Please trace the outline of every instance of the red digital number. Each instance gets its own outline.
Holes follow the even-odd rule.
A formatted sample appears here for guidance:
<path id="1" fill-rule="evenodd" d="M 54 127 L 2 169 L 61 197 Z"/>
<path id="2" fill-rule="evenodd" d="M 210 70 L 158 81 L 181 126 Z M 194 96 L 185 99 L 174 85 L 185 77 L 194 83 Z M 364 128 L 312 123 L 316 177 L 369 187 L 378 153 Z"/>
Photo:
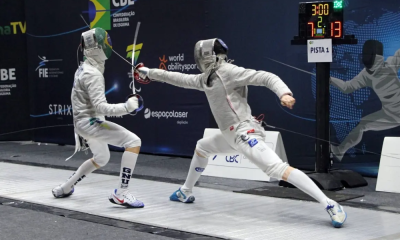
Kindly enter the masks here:
<path id="1" fill-rule="evenodd" d="M 341 21 L 335 21 L 335 28 L 337 23 L 338 27 L 333 30 L 338 31 L 338 34 L 334 36 L 337 37 L 341 37 L 342 35 L 342 25 Z"/>
<path id="2" fill-rule="evenodd" d="M 342 37 L 342 22 L 340 21 L 336 21 L 333 23 L 332 21 L 331 26 L 331 37 L 339 38 Z"/>
<path id="3" fill-rule="evenodd" d="M 308 25 L 311 25 L 311 37 L 314 37 L 314 23 L 312 22 L 308 22 Z"/>

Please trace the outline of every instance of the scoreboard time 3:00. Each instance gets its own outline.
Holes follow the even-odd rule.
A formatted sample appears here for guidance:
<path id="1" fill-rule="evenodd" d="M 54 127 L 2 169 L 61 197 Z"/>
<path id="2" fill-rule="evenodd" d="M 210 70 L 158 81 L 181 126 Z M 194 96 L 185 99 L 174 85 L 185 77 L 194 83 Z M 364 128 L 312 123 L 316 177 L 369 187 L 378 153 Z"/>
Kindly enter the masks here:
<path id="1" fill-rule="evenodd" d="M 299 3 L 299 37 L 304 39 L 338 38 L 343 38 L 344 34 L 343 29 L 343 0 L 338 0 L 331 2 L 303 2 Z"/>

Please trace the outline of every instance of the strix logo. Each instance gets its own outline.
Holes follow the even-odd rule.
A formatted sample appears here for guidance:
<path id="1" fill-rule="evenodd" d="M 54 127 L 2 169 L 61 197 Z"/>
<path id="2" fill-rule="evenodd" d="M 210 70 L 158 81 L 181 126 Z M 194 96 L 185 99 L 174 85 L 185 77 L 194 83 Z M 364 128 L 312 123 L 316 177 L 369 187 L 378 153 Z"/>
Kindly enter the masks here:
<path id="1" fill-rule="evenodd" d="M 193 70 L 198 68 L 196 64 L 187 64 L 183 63 L 185 60 L 184 53 L 181 53 L 175 56 L 168 56 L 167 60 L 165 57 L 165 55 L 163 55 L 163 58 L 159 57 L 160 62 L 159 69 L 161 69 L 171 71 L 181 71 L 181 72 Z M 166 63 L 169 62 L 169 63 L 167 66 Z"/>
<path id="2" fill-rule="evenodd" d="M 21 33 L 24 34 L 26 33 L 26 22 L 22 23 L 23 22 L 10 22 L 10 26 L 6 25 L 7 26 L 0 26 L 0 36 L 6 35 L 17 34 L 18 34 L 18 26 Z M 13 31 L 11 33 L 11 27 Z"/>
<path id="3" fill-rule="evenodd" d="M 72 105 L 68 105 L 54 104 L 49 104 L 49 115 L 72 115 Z"/>
<path id="4" fill-rule="evenodd" d="M 46 63 L 58 61 L 62 61 L 62 59 L 55 59 L 51 60 L 47 59 L 44 55 L 43 57 L 38 56 L 39 59 L 41 60 L 38 67 L 34 70 L 39 72 L 39 78 L 57 78 L 58 76 L 63 74 L 63 72 L 58 68 L 41 68 L 47 65 L 46 64 Z"/>
<path id="5" fill-rule="evenodd" d="M 151 112 L 149 108 L 146 108 L 144 112 L 144 116 L 146 120 L 147 119 L 151 117 Z"/>
<path id="6" fill-rule="evenodd" d="M 88 5 L 88 11 L 83 12 L 89 14 L 90 28 L 92 29 L 98 27 L 102 28 L 106 30 L 111 30 L 111 22 L 113 22 L 112 27 L 129 27 L 130 23 L 130 18 L 136 14 L 132 11 L 120 12 L 130 6 L 134 5 L 135 0 L 89 0 Z M 110 4 L 112 2 L 115 9 L 111 9 Z"/>

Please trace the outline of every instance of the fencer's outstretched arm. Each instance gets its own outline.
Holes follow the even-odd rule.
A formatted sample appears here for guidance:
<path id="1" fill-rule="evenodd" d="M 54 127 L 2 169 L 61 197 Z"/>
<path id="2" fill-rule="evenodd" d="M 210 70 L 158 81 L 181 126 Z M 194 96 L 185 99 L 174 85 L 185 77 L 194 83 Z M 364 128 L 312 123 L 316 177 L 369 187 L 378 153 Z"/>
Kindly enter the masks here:
<path id="1" fill-rule="evenodd" d="M 203 87 L 201 81 L 201 74 L 196 75 L 192 74 L 186 74 L 174 72 L 169 72 L 164 70 L 158 69 L 149 69 L 148 77 L 152 80 L 154 80 L 168 83 L 176 86 L 190 89 L 194 89 L 198 90 L 203 91 Z"/>
<path id="2" fill-rule="evenodd" d="M 395 68 L 398 72 L 400 68 L 400 49 L 398 50 L 397 50 L 395 54 L 393 55 L 395 56 L 388 57 L 387 61 L 389 65 L 395 67 Z"/>
<path id="3" fill-rule="evenodd" d="M 293 95 L 293 94 L 286 84 L 275 74 L 264 71 L 258 71 L 250 69 L 246 69 L 241 67 L 235 66 L 232 71 L 230 77 L 235 81 L 237 86 L 244 86 L 248 85 L 259 86 L 264 86 L 268 88 L 276 94 L 280 99 L 284 95 Z"/>
<path id="4" fill-rule="evenodd" d="M 330 82 L 333 86 L 337 87 L 340 91 L 346 94 L 352 93 L 353 92 L 357 90 L 368 86 L 366 78 L 364 76 L 368 73 L 364 72 L 366 71 L 365 69 L 361 71 L 356 77 L 349 81 L 343 81 L 343 80 L 332 77 L 331 76 Z"/>
<path id="5" fill-rule="evenodd" d="M 125 106 L 125 103 L 113 104 L 108 104 L 105 95 L 105 83 L 103 75 L 91 75 L 83 81 L 89 95 L 91 101 L 96 110 L 97 113 L 102 115 L 109 116 L 120 116 L 128 114 L 128 110 Z"/>

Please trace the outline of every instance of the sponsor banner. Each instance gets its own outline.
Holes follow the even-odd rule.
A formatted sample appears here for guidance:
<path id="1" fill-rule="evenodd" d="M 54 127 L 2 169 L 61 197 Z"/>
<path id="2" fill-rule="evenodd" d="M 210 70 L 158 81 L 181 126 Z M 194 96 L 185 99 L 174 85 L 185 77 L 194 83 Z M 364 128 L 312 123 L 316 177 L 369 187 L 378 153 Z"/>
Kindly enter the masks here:
<path id="1" fill-rule="evenodd" d="M 186 73 L 186 72 L 197 69 L 197 65 L 194 63 L 188 63 L 188 61 L 185 61 L 185 54 L 183 53 L 179 53 L 178 55 L 165 57 L 167 56 L 163 54 L 163 58 L 159 57 L 160 63 L 159 68 L 164 70 L 182 72 Z"/>
<path id="2" fill-rule="evenodd" d="M 29 117 L 29 83 L 28 79 L 27 40 L 27 22 L 25 18 L 24 0 L 13 0 L 11 1 L 0 1 L 0 44 L 1 48 L 0 67 L 0 97 L 1 101 L 0 108 L 0 140 L 3 141 L 7 140 L 11 141 L 30 140 L 31 132 L 20 132 L 20 130 L 30 128 Z M 4 133 L 19 132 L 11 134 Z"/>

